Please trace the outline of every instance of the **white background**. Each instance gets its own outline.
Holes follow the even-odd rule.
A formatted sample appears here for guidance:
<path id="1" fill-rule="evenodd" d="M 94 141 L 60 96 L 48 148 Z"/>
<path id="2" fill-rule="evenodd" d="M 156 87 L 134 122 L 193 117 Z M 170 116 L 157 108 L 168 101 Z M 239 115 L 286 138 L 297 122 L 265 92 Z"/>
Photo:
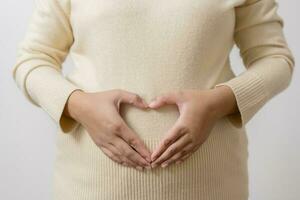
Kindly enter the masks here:
<path id="1" fill-rule="evenodd" d="M 24 35 L 33 6 L 32 1 L 8 0 L 1 2 L 0 11 L 0 110 L 0 125 L 1 129 L 0 148 L 0 199 L 7 200 L 50 200 L 51 194 L 51 177 L 54 158 L 56 125 L 44 111 L 29 104 L 13 82 L 11 70 L 15 61 L 17 45 Z M 249 150 L 250 200 L 300 200 L 300 194 L 300 120 L 300 86 L 298 62 L 300 55 L 299 34 L 300 4 L 298 0 L 280 0 L 279 5 L 279 14 L 283 17 L 285 24 L 284 31 L 289 45 L 296 59 L 296 64 L 292 82 L 289 87 L 266 104 L 247 125 L 249 142 Z M 234 72 L 239 73 L 244 70 L 236 46 L 231 54 Z M 67 73 L 72 64 L 68 59 L 64 66 Z"/>

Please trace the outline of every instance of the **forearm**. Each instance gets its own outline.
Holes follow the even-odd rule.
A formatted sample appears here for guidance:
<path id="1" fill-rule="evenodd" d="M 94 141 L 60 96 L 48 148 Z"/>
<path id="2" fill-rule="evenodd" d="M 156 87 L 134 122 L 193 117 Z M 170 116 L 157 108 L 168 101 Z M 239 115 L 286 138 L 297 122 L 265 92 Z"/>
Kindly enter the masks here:
<path id="1" fill-rule="evenodd" d="M 60 125 L 61 131 L 67 133 L 71 132 L 73 128 L 77 125 L 75 121 L 63 114 L 64 109 L 68 99 L 74 91 L 77 91 L 80 87 L 67 80 L 60 71 L 52 67 L 44 66 L 40 66 L 33 70 L 29 73 L 26 79 L 26 92 L 28 92 L 28 96 L 31 100 L 33 102 L 38 105 L 44 110 Z M 67 109 L 67 115 L 72 113 L 70 109 Z M 20 81 L 19 79 L 16 80 Z"/>

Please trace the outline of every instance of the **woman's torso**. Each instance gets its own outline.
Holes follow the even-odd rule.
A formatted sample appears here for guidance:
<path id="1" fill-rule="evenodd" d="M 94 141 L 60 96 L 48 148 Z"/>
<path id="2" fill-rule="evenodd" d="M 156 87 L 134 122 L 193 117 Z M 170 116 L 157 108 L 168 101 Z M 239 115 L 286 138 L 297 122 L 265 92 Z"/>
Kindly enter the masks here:
<path id="1" fill-rule="evenodd" d="M 244 0 L 193 0 L 183 1 L 179 0 L 153 1 L 114 0 L 110 1 L 102 0 L 71 0 L 71 21 L 74 37 L 74 43 L 70 52 L 75 65 L 74 69 L 66 78 L 88 91 L 94 92 L 118 88 L 137 93 L 148 102 L 157 95 L 167 92 L 183 89 L 208 89 L 219 83 L 230 79 L 235 76 L 230 67 L 229 54 L 234 43 L 233 38 L 235 22 L 235 16 L 234 7 L 244 2 Z M 248 192 L 247 187 L 247 140 L 245 127 L 235 128 L 225 116 L 217 122 L 209 138 L 198 151 L 182 164 L 152 171 L 142 172 L 121 166 L 111 160 L 92 142 L 85 129 L 81 126 L 69 135 L 58 133 L 56 165 L 55 169 L 55 194 L 58 199 L 109 199 L 113 200 L 122 199 L 128 200 L 143 199 L 191 199 L 247 199 Z M 166 106 L 160 109 L 144 111 L 125 104 L 121 113 L 124 119 L 145 142 L 150 149 L 154 149 L 162 136 L 175 122 L 179 114 L 175 106 Z"/>

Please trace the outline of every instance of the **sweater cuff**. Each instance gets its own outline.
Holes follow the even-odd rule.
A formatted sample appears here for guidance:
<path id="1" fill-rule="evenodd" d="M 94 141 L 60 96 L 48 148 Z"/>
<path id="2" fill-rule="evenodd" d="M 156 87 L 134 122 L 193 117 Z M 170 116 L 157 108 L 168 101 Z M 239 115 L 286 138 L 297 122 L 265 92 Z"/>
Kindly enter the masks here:
<path id="1" fill-rule="evenodd" d="M 31 102 L 38 105 L 43 108 L 55 122 L 62 133 L 69 133 L 73 131 L 79 124 L 77 121 L 64 115 L 63 112 L 69 97 L 75 90 L 80 90 L 84 91 L 83 89 L 77 86 L 66 79 L 58 69 L 48 66 L 41 66 L 33 69 L 28 75 L 25 82 L 25 86 L 27 95 Z"/>
<path id="2" fill-rule="evenodd" d="M 267 93 L 266 93 L 263 79 L 257 73 L 248 70 L 233 78 L 225 82 L 217 84 L 213 87 L 215 88 L 219 86 L 225 85 L 232 89 L 237 103 L 238 112 L 231 114 L 227 116 L 230 122 L 237 128 L 241 128 L 247 124 L 248 122 L 254 115 L 264 104 L 267 97 Z"/>

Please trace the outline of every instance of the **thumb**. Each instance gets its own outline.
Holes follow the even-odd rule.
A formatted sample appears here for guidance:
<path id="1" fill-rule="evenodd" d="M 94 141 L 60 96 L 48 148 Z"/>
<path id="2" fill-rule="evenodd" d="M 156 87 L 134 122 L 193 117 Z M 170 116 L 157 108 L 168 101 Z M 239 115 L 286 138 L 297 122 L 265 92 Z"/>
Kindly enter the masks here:
<path id="1" fill-rule="evenodd" d="M 148 107 L 153 108 L 153 109 L 161 107 L 165 105 L 167 105 L 176 104 L 177 102 L 177 98 L 175 94 L 173 93 L 168 93 L 170 94 L 165 94 L 157 97 L 152 100 L 148 105 Z"/>
<path id="2" fill-rule="evenodd" d="M 148 106 L 146 101 L 138 95 L 138 94 L 126 91 L 123 91 L 119 100 L 119 104 L 123 102 L 126 103 L 133 105 L 139 108 L 147 108 Z"/>

